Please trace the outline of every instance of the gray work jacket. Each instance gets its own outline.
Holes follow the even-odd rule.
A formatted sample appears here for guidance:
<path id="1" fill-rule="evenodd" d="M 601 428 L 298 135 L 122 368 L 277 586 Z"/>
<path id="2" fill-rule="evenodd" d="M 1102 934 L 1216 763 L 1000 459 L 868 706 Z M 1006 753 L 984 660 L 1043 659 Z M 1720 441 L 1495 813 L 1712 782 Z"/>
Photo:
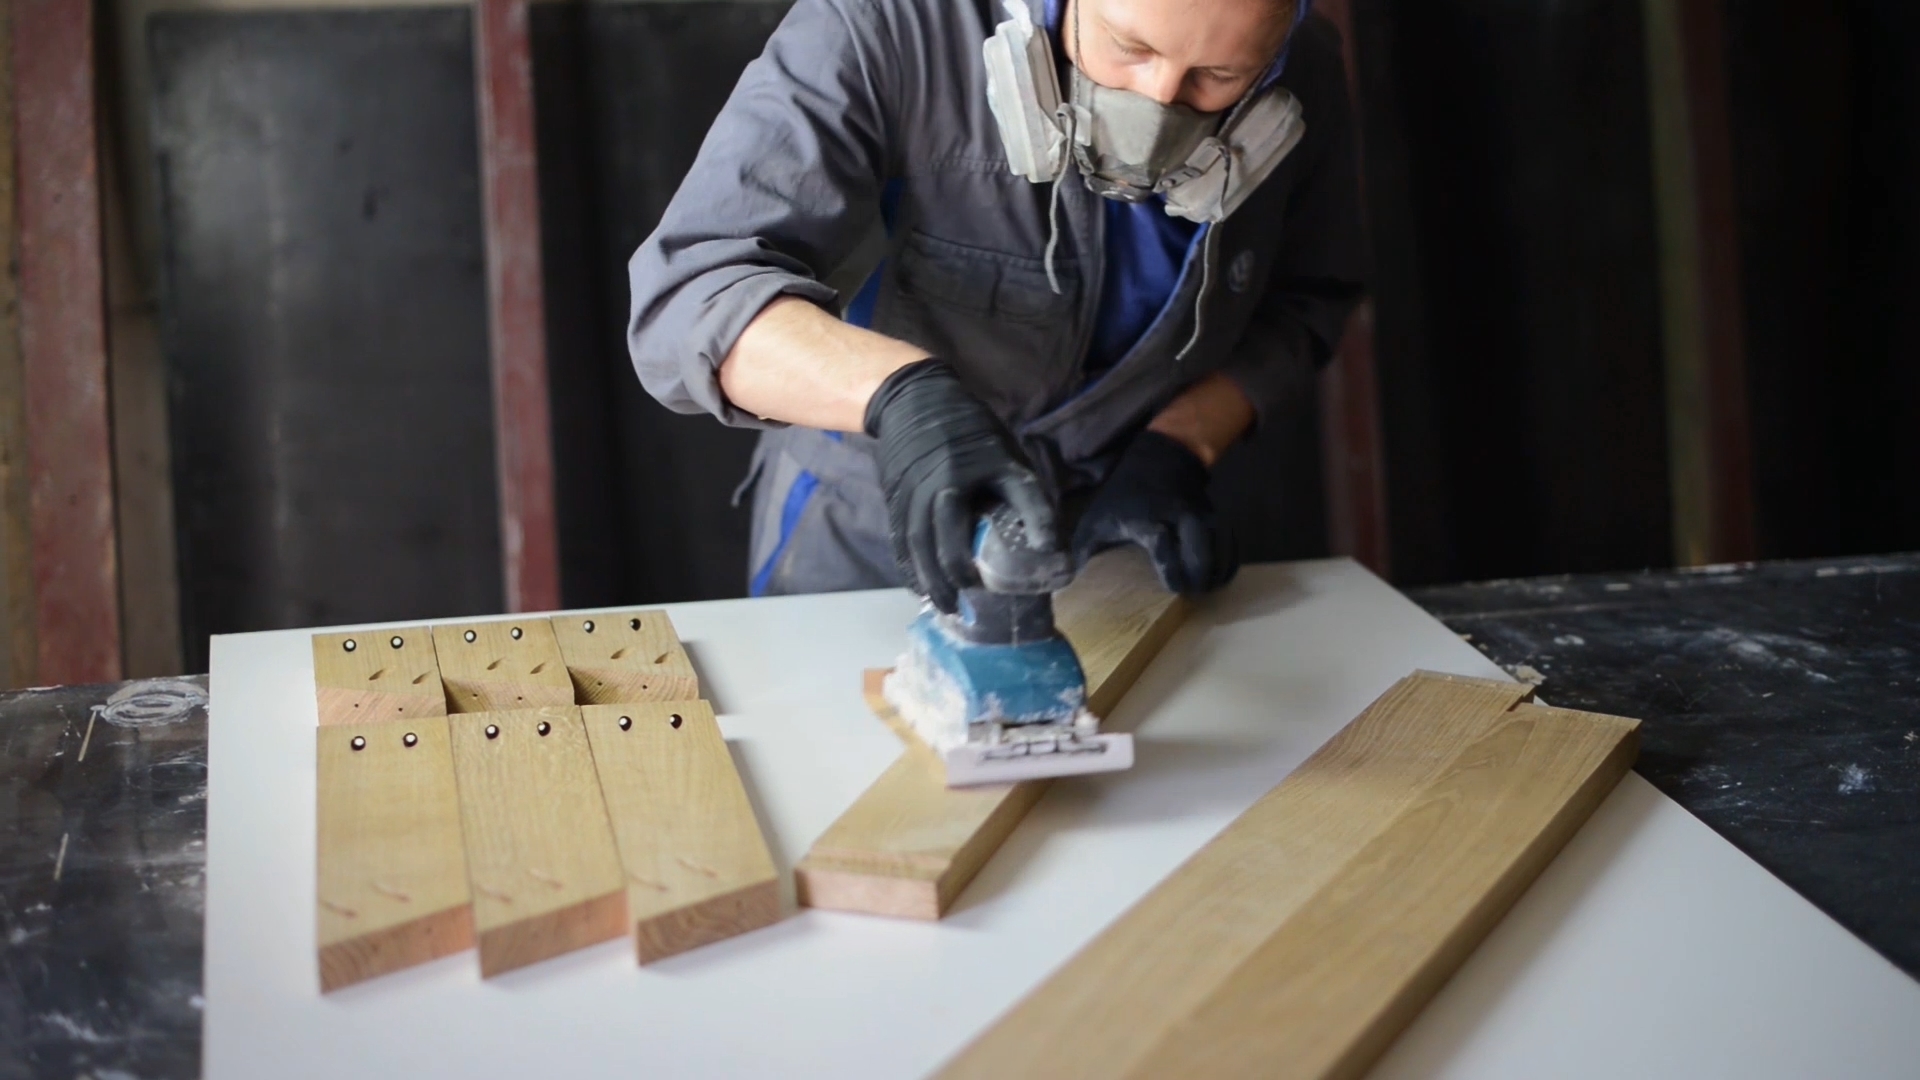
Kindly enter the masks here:
<path id="1" fill-rule="evenodd" d="M 1050 189 L 1011 174 L 987 100 L 981 47 L 1001 15 L 996 0 L 797 0 L 760 57 L 748 66 L 659 225 L 630 260 L 629 349 L 640 379 L 651 394 L 676 412 L 707 412 L 732 425 L 778 427 L 734 408 L 718 386 L 716 370 L 746 325 L 775 297 L 791 293 L 840 312 L 879 264 L 871 328 L 940 355 L 1017 435 L 1030 458 L 1058 493 L 1083 489 L 1102 480 L 1119 448 L 1167 401 L 1206 373 L 1221 369 L 1235 379 L 1263 418 L 1310 381 L 1299 374 L 1328 357 L 1358 292 L 1364 259 L 1347 91 L 1337 35 L 1323 19 L 1312 17 L 1297 31 L 1280 84 L 1302 101 L 1307 133 L 1294 151 L 1208 242 L 1194 245 L 1168 307 L 1128 354 L 1093 379 L 1084 366 L 1101 293 L 1104 217 L 1100 203 L 1071 170 L 1060 188 L 1056 295 L 1045 270 Z"/>

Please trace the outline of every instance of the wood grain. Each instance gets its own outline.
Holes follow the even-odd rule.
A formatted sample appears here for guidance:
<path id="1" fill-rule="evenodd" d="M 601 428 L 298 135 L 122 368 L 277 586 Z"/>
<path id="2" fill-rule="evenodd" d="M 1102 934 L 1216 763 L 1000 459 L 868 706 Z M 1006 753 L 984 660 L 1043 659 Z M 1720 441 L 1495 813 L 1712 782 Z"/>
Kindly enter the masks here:
<path id="1" fill-rule="evenodd" d="M 447 711 L 432 634 L 424 628 L 312 635 L 312 646 L 320 726 L 368 723 L 445 715 Z"/>
<path id="2" fill-rule="evenodd" d="M 538 617 L 523 620 L 435 626 L 433 633 L 448 713 L 507 711 L 574 703 L 573 687 L 548 618 Z"/>
<path id="3" fill-rule="evenodd" d="M 1529 690 L 1519 685 L 1419 673 L 1395 686 L 964 1051 L 941 1075 L 970 1078 L 1018 1072 L 1063 1076 L 1353 1076 L 1365 1070 L 1425 1004 L 1630 767 L 1637 745 L 1637 721 L 1523 704 Z"/>
<path id="4" fill-rule="evenodd" d="M 700 701 L 585 707 L 582 712 L 627 882 L 628 912 L 639 962 L 645 964 L 776 922 L 781 917 L 778 876 L 752 807 L 709 704 Z"/>
<path id="5" fill-rule="evenodd" d="M 579 704 L 616 704 L 649 701 L 689 701 L 701 697 L 697 674 L 665 611 L 644 610 L 624 612 L 554 616 L 551 622 Z"/>
<path id="6" fill-rule="evenodd" d="M 447 721 L 442 715 L 364 724 L 334 725 L 317 728 L 317 952 L 323 993 L 472 947 L 473 925 Z"/>
<path id="7" fill-rule="evenodd" d="M 491 976 L 621 935 L 627 926 L 624 879 L 579 709 L 571 706 L 457 715 L 449 718 L 461 820 L 483 977 Z"/>
<path id="8" fill-rule="evenodd" d="M 795 869 L 800 903 L 814 907 L 920 919 L 939 919 L 1045 791 L 1048 780 L 960 789 L 947 789 L 940 766 L 917 740 L 908 739 L 906 750 L 819 839 Z M 1089 707 L 1100 716 L 1108 715 L 1186 616 L 1187 602 L 1162 590 L 1143 553 L 1127 547 L 1097 557 L 1056 600 L 1056 619 L 1079 655 L 1088 681 Z M 869 680 L 869 704 L 885 719 L 886 708 Z"/>

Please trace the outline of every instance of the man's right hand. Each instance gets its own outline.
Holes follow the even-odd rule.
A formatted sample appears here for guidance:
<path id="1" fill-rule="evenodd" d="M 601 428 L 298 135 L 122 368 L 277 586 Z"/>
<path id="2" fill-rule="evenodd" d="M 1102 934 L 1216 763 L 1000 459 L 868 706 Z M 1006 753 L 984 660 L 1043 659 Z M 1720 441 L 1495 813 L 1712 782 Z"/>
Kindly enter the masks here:
<path id="1" fill-rule="evenodd" d="M 976 518 L 998 502 L 1011 506 L 1038 547 L 1057 548 L 1056 511 L 1051 499 L 1003 424 L 959 379 L 945 362 L 930 357 L 896 369 L 876 390 L 865 408 L 865 431 L 878 440 L 878 460 L 894 555 L 911 583 L 943 613 L 956 611 L 959 589 L 978 583 L 971 555 Z"/>

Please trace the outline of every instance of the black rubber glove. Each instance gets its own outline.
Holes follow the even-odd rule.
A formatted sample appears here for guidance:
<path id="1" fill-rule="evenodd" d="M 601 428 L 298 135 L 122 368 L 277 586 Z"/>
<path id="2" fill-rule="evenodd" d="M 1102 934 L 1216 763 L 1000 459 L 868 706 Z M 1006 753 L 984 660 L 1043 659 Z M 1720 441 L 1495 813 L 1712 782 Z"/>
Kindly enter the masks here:
<path id="1" fill-rule="evenodd" d="M 1037 545 L 1050 550 L 1057 546 L 1055 505 L 1000 420 L 966 388 L 947 364 L 931 357 L 903 367 L 888 377 L 869 400 L 863 421 L 867 433 L 878 440 L 878 462 L 894 554 L 909 581 L 942 612 L 955 612 L 959 589 L 978 582 L 972 559 L 972 541 L 978 516 L 1001 502 L 1012 507 Z"/>
<path id="2" fill-rule="evenodd" d="M 1073 543 L 1076 559 L 1083 565 L 1094 553 L 1129 542 L 1145 548 L 1161 581 L 1170 592 L 1189 593 L 1211 591 L 1227 584 L 1238 570 L 1238 559 L 1229 531 L 1218 522 L 1208 495 L 1209 471 L 1199 458 L 1179 441 L 1153 431 L 1142 431 L 1130 444 L 1076 526 Z"/>

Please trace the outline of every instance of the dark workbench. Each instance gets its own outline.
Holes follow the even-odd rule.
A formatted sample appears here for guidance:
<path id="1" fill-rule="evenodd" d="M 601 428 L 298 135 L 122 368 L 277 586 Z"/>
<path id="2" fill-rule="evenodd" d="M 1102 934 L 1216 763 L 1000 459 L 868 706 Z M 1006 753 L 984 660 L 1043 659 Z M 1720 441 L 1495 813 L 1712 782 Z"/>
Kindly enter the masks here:
<path id="1" fill-rule="evenodd" d="M 1527 579 L 1414 590 L 1410 596 L 1518 678 L 1543 679 L 1537 694 L 1552 705 L 1641 717 L 1640 774 L 1908 973 L 1920 979 L 1920 555 L 1720 567 L 1694 571 Z"/>
<path id="2" fill-rule="evenodd" d="M 1637 716 L 1644 719 L 1641 773 L 1906 971 L 1920 977 L 1920 638 L 1920 555 L 1699 570 L 1536 579 L 1415 590 L 1412 597 L 1520 678 L 1544 678 L 1539 695 L 1551 704 Z M 89 742 L 88 721 L 120 686 L 0 694 L 0 797 L 8 825 L 0 834 L 0 1077 L 193 1077 L 198 1074 L 206 779 L 205 710 L 95 721 Z"/>

